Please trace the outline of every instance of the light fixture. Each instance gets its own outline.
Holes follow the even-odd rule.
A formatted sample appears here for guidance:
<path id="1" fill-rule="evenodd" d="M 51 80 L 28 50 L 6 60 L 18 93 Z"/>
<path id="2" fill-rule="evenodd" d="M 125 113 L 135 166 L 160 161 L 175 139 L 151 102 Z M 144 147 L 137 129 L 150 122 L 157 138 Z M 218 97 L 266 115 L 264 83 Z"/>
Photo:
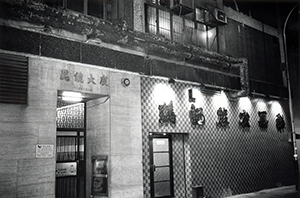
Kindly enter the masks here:
<path id="1" fill-rule="evenodd" d="M 170 84 L 175 84 L 175 80 L 172 78 L 170 78 L 168 82 Z"/>
<path id="2" fill-rule="evenodd" d="M 166 84 L 159 83 L 155 85 L 153 92 L 153 100 L 157 103 L 155 104 L 161 105 L 165 103 L 168 104 L 171 102 L 169 101 L 174 101 L 175 99 L 175 95 L 176 95 L 174 91 L 171 87 L 170 85 Z"/>
<path id="3" fill-rule="evenodd" d="M 81 93 L 68 91 L 63 91 L 62 96 L 62 100 L 67 101 L 74 102 L 78 102 L 82 101 L 82 97 Z"/>
<path id="4" fill-rule="evenodd" d="M 247 111 L 248 113 L 251 109 L 252 105 L 251 101 L 249 97 L 240 97 L 238 100 L 239 108 Z"/>
<path id="5" fill-rule="evenodd" d="M 229 101 L 224 91 L 223 90 L 219 93 L 221 94 L 215 94 L 212 99 L 213 99 L 213 103 L 215 108 L 223 107 L 221 108 L 227 108 L 229 104 Z"/>
<path id="6" fill-rule="evenodd" d="M 130 85 L 130 80 L 127 78 L 122 78 L 121 81 L 121 85 L 122 83 L 123 87 L 126 87 Z"/>

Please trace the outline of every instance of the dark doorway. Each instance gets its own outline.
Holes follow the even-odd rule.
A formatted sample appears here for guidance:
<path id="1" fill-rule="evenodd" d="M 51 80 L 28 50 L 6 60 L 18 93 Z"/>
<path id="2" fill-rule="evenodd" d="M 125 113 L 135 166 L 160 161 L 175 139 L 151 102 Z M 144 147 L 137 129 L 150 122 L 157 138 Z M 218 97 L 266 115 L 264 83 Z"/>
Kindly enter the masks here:
<path id="1" fill-rule="evenodd" d="M 85 125 L 86 113 L 86 107 L 85 103 L 70 103 L 62 101 L 58 101 L 57 114 L 56 123 L 57 121 L 57 129 L 56 152 L 56 198 L 85 198 L 85 175 L 86 168 L 85 151 L 86 123 Z"/>

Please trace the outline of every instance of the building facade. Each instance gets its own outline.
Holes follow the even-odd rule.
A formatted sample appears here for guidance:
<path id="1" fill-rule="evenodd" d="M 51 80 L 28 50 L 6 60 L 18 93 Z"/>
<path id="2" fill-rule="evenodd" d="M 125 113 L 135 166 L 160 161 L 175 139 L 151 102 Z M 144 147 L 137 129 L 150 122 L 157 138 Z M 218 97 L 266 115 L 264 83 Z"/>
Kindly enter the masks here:
<path id="1" fill-rule="evenodd" d="M 281 66 L 284 59 L 281 34 L 278 30 L 224 6 L 222 1 L 143 1 L 137 0 L 121 1 L 115 0 L 91 1 L 86 0 L 78 1 L 59 0 L 55 1 L 2 1 L 0 18 L 1 102 L 1 165 L 0 193 L 5 197 L 137 197 L 198 197 L 202 194 L 207 197 L 224 197 L 274 187 L 295 184 L 293 149 L 286 88 Z M 69 96 L 73 99 L 80 99 L 80 103 L 64 99 Z"/>

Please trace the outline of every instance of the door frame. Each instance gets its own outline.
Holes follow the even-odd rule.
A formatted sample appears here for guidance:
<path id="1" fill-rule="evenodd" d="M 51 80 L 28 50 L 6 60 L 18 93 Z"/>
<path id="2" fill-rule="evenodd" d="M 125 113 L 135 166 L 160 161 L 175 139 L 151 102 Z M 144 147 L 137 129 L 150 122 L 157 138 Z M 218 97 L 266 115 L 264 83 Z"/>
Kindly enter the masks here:
<path id="1" fill-rule="evenodd" d="M 84 114 L 83 118 L 84 122 L 83 124 L 83 128 L 56 128 L 56 137 L 64 137 L 64 136 L 59 136 L 57 132 L 73 132 L 77 134 L 73 136 L 69 135 L 65 136 L 65 137 L 72 137 L 77 138 L 75 154 L 75 160 L 73 161 L 67 160 L 69 161 L 61 161 L 56 159 L 56 163 L 71 162 L 76 162 L 77 166 L 76 173 L 76 197 L 78 198 L 85 198 L 86 196 L 86 121 L 87 115 L 86 107 L 87 105 L 85 101 L 77 102 L 79 103 L 83 103 L 84 105 Z M 80 138 L 83 138 L 83 159 L 80 159 Z M 80 186 L 80 182 L 83 182 L 83 189 L 80 189 L 81 185 Z M 56 184 L 56 176 L 55 178 L 55 186 Z M 80 197 L 80 195 L 83 195 L 83 197 Z M 83 178 L 83 181 L 80 179 Z"/>
<path id="2" fill-rule="evenodd" d="M 173 159 L 172 142 L 172 138 L 171 134 L 163 133 L 150 133 L 149 136 L 149 145 L 150 151 L 149 149 L 150 159 L 150 188 L 151 198 L 170 198 L 174 197 L 174 185 L 173 166 Z M 163 196 L 155 197 L 154 190 L 154 171 L 155 167 L 153 163 L 154 163 L 153 154 L 153 138 L 168 138 L 169 144 L 169 162 L 170 180 L 170 195 L 166 196 Z"/>

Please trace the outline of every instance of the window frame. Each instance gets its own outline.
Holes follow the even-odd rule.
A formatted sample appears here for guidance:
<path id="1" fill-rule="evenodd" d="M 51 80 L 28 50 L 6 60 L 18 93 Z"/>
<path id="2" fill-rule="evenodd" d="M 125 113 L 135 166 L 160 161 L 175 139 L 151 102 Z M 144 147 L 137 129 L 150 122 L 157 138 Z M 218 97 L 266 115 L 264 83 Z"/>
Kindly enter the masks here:
<path id="1" fill-rule="evenodd" d="M 83 5 L 83 9 L 81 11 L 70 8 L 70 4 L 72 4 L 75 2 L 72 0 L 44 0 L 44 3 L 50 6 L 59 7 L 65 8 L 66 10 L 70 10 L 74 12 L 80 13 L 86 15 L 98 18 L 105 20 L 111 20 L 108 16 L 108 1 L 110 0 L 81 0 Z M 101 12 L 102 17 L 92 14 L 90 14 L 89 9 L 89 1 L 100 3 L 102 3 L 101 8 L 102 6 L 102 14 Z"/>
<path id="2" fill-rule="evenodd" d="M 196 9 L 202 9 L 207 12 L 210 12 L 206 9 L 201 7 L 195 7 L 194 10 L 193 16 L 186 17 L 184 16 L 178 16 L 182 18 L 182 28 L 183 28 L 181 32 L 175 32 L 175 26 L 174 21 L 176 24 L 176 22 L 173 18 L 177 15 L 172 12 L 170 8 L 171 7 L 162 6 L 158 4 L 159 0 L 150 0 L 145 3 L 145 31 L 148 33 L 158 35 L 162 35 L 166 38 L 176 42 L 182 43 L 186 43 L 184 38 L 184 34 L 185 28 L 189 27 L 190 28 L 194 30 L 191 30 L 198 33 L 199 29 L 198 26 L 200 25 L 205 27 L 205 32 L 207 32 L 211 29 L 212 29 L 216 28 L 215 32 L 215 36 L 214 36 L 211 41 L 210 39 L 207 35 L 203 40 L 204 45 L 199 45 L 197 41 L 195 44 L 192 40 L 192 44 L 203 47 L 208 50 L 210 50 L 218 52 L 219 50 L 218 44 L 217 42 L 215 49 L 213 46 L 215 42 L 216 38 L 218 41 L 218 27 L 214 27 L 209 25 L 205 23 L 205 18 L 201 21 L 196 20 Z M 159 13 L 160 10 L 169 13 L 170 22 L 169 29 L 170 36 L 168 37 L 161 33 L 160 22 L 161 24 Z M 154 9 L 155 16 L 151 16 L 153 17 L 155 18 L 155 27 L 155 31 L 151 31 L 149 26 L 151 25 L 148 21 L 150 17 L 149 12 L 149 8 Z M 186 25 L 187 24 L 187 20 L 193 23 L 193 28 Z M 200 35 L 195 35 L 195 39 L 202 37 Z M 179 33 L 180 35 L 181 33 L 182 39 L 178 39 L 178 37 Z"/>

